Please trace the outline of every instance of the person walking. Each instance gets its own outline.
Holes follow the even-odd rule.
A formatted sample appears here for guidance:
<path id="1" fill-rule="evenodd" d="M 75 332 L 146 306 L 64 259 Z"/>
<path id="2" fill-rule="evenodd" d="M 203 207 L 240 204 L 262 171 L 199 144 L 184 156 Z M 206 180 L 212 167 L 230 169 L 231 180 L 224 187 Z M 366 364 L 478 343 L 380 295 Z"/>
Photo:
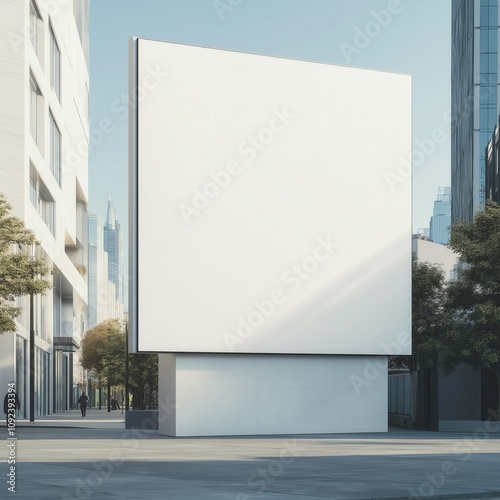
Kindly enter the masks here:
<path id="1" fill-rule="evenodd" d="M 83 392 L 78 401 L 79 402 L 82 415 L 82 417 L 86 417 L 86 410 L 88 403 L 89 399 L 85 392 Z"/>

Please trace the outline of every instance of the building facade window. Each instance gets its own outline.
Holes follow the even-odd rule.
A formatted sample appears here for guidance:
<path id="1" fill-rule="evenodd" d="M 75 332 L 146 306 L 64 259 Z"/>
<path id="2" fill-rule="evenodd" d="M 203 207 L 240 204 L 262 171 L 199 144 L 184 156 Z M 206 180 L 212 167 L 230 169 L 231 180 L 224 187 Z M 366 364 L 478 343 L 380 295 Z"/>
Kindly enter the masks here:
<path id="1" fill-rule="evenodd" d="M 30 201 L 35 208 L 39 207 L 38 206 L 37 187 L 37 180 L 36 175 L 31 174 L 30 172 L 30 176 L 29 195 Z"/>
<path id="2" fill-rule="evenodd" d="M 69 410 L 69 403 L 68 398 L 69 390 L 69 386 L 68 382 L 69 378 L 69 365 L 68 358 L 62 351 L 54 351 L 54 377 L 56 381 L 56 386 L 54 392 L 54 412 Z"/>
<path id="3" fill-rule="evenodd" d="M 53 337 L 61 337 L 61 303 L 60 286 L 58 281 L 54 279 L 53 298 L 53 332 L 52 330 Z"/>
<path id="4" fill-rule="evenodd" d="M 480 20 L 479 37 L 480 59 L 479 72 L 480 70 L 480 84 L 481 92 L 479 116 L 480 126 L 479 148 L 480 158 L 480 205 L 484 207 L 485 201 L 485 150 L 497 122 L 497 91 L 498 69 L 498 0 L 480 0 Z"/>
<path id="5" fill-rule="evenodd" d="M 38 213 L 52 234 L 55 236 L 55 202 L 49 191 L 38 175 L 34 167 L 31 165 L 30 172 L 30 201 L 36 209 Z"/>
<path id="6" fill-rule="evenodd" d="M 54 235 L 55 233 L 55 218 L 54 201 L 40 191 L 39 192 L 39 213 L 45 223 L 50 231 Z"/>
<path id="7" fill-rule="evenodd" d="M 27 341 L 19 335 L 16 335 L 16 390 L 20 403 L 20 409 L 17 414 L 18 418 L 26 418 L 27 414 L 26 408 L 27 404 L 27 400 L 26 396 L 27 390 L 27 375 L 26 377 L 27 369 Z"/>
<path id="8" fill-rule="evenodd" d="M 39 314 L 40 320 L 39 329 L 36 334 L 44 340 L 48 340 L 47 335 L 47 329 L 46 325 L 47 319 L 46 295 L 39 295 L 39 310 L 40 316 Z"/>
<path id="9" fill-rule="evenodd" d="M 39 110 L 41 106 L 41 102 L 42 96 L 38 85 L 35 80 L 31 74 L 30 79 L 30 132 L 32 137 L 36 144 L 40 144 L 40 132 L 38 124 L 39 120 Z"/>
<path id="10" fill-rule="evenodd" d="M 49 28 L 50 36 L 50 74 L 51 86 L 60 101 L 61 97 L 61 52 L 57 43 L 52 26 L 50 24 Z"/>
<path id="11" fill-rule="evenodd" d="M 50 167 L 53 174 L 55 178 L 59 185 L 61 185 L 61 134 L 52 114 L 50 112 Z"/>
<path id="12" fill-rule="evenodd" d="M 34 1 L 35 0 L 30 0 L 30 37 L 31 43 L 35 52 L 38 55 L 40 23 L 41 23 L 41 17 L 38 9 Z"/>
<path id="13" fill-rule="evenodd" d="M 35 382 L 35 415 L 38 416 L 47 415 L 49 406 L 48 404 L 50 392 L 49 385 L 49 353 L 36 346 L 35 351 L 35 367 L 37 375 Z"/>

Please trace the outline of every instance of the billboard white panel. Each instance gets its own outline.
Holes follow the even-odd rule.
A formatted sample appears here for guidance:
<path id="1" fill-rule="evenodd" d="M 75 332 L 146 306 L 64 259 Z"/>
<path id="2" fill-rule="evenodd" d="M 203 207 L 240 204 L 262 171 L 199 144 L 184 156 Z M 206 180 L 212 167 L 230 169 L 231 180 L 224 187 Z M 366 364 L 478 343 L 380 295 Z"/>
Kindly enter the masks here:
<path id="1" fill-rule="evenodd" d="M 210 353 L 371 354 L 410 353 L 411 295 L 411 80 L 410 76 L 140 39 L 131 42 L 131 97 L 137 104 L 131 118 L 131 325 L 134 351 Z"/>

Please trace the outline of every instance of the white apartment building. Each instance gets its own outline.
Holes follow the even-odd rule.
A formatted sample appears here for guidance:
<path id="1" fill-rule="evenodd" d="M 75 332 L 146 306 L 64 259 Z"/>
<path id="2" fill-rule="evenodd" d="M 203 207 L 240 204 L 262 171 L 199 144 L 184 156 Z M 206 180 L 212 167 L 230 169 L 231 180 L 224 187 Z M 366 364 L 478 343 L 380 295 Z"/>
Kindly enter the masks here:
<path id="1" fill-rule="evenodd" d="M 30 418 L 30 349 L 34 348 L 35 392 L 35 416 L 43 415 L 75 407 L 77 395 L 85 383 L 84 374 L 79 365 L 78 349 L 87 321 L 88 288 L 87 284 L 88 246 L 87 212 L 88 192 L 89 96 L 88 49 L 88 0 L 0 0 L 0 29 L 3 35 L 0 40 L 0 192 L 4 193 L 13 207 L 13 214 L 25 221 L 26 226 L 34 231 L 41 244 L 36 255 L 45 259 L 49 265 L 57 270 L 53 277 L 53 289 L 44 296 L 34 296 L 33 328 L 35 333 L 35 345 L 30 345 L 30 297 L 18 300 L 24 311 L 18 321 L 18 332 L 0 335 L 0 394 L 10 381 L 15 381 L 21 402 L 20 418 Z"/>

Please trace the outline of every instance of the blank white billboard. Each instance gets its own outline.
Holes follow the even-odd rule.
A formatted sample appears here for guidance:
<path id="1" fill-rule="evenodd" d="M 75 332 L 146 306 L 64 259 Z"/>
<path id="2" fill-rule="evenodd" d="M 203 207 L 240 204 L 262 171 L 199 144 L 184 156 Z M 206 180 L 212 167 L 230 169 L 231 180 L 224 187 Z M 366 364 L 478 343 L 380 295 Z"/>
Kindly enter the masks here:
<path id="1" fill-rule="evenodd" d="M 130 304 L 132 349 L 139 352 L 318 354 L 410 354 L 411 273 L 411 77 L 404 75 L 147 40 L 135 38 L 131 43 L 131 258 Z"/>

